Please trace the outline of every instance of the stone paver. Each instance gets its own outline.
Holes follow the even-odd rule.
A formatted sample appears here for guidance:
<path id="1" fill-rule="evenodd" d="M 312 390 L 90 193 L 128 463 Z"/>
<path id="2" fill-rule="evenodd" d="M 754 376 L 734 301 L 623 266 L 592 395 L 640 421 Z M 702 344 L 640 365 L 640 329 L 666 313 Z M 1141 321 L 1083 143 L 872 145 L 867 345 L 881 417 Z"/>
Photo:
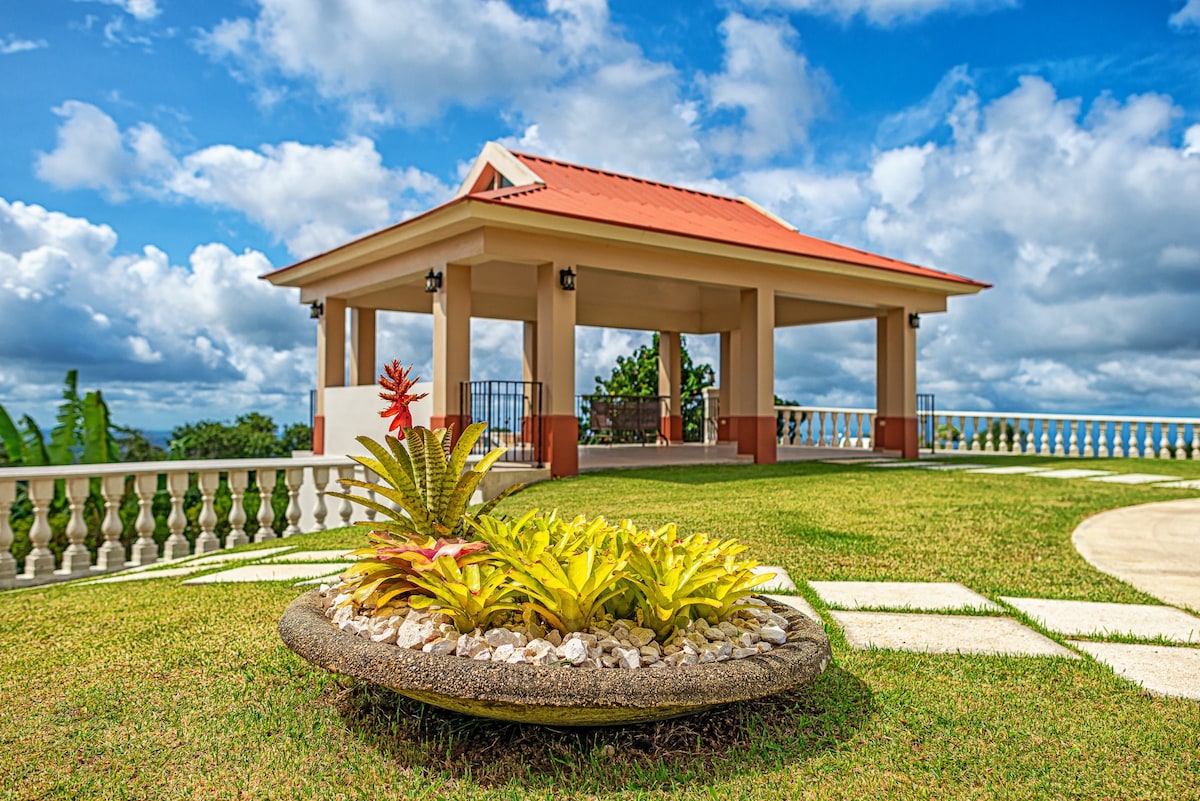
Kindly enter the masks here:
<path id="1" fill-rule="evenodd" d="M 1186 480 L 1182 481 L 1178 481 L 1158 484 L 1154 485 L 1157 487 L 1193 489 L 1200 490 L 1200 480 Z"/>
<path id="2" fill-rule="evenodd" d="M 1200 499 L 1188 499 L 1120 508 L 1093 516 L 1078 526 L 1072 535 L 1072 542 L 1084 559 L 1103 572 L 1116 577 L 1167 603 L 1200 611 Z"/>
<path id="3" fill-rule="evenodd" d="M 1103 483 L 1126 484 L 1134 485 L 1155 483 L 1178 480 L 1179 476 L 1171 476 L 1140 473 L 1128 473 L 1092 478 L 1088 480 Z"/>
<path id="4" fill-rule="evenodd" d="M 821 618 L 815 610 L 803 596 L 793 595 L 765 594 L 765 597 L 788 606 L 809 618 L 821 623 Z"/>
<path id="5" fill-rule="evenodd" d="M 779 566 L 761 565 L 752 570 L 757 576 L 766 573 L 774 573 L 776 577 L 754 588 L 758 592 L 794 591 L 798 589 L 785 569 Z"/>
<path id="6" fill-rule="evenodd" d="M 1116 674 L 1140 685 L 1153 694 L 1185 698 L 1200 701 L 1200 649 L 1193 648 L 1076 641 L 1068 641 L 1070 645 L 1084 652 L 1113 669 Z"/>
<path id="7" fill-rule="evenodd" d="M 972 472 L 985 474 L 1008 475 L 1029 474 L 1041 472 L 1049 472 L 1050 468 L 1038 466 L 1031 466 L 1014 465 L 1010 466 L 990 467 L 972 470 Z"/>
<path id="8" fill-rule="evenodd" d="M 1111 471 L 1092 470 L 1082 469 L 1063 469 L 1057 470 L 1041 471 L 1029 474 L 1034 476 L 1043 478 L 1066 479 L 1091 478 L 1100 476 L 1111 475 Z"/>
<path id="9" fill-rule="evenodd" d="M 819 459 L 819 462 L 827 464 L 847 465 L 868 464 L 878 464 L 892 462 L 896 460 L 891 457 L 882 457 L 878 458 L 872 457 L 853 457 L 849 458 Z"/>
<path id="10" fill-rule="evenodd" d="M 874 608 L 906 609 L 911 610 L 956 609 L 1001 610 L 998 605 L 960 584 L 951 582 L 877 582 L 843 581 L 832 582 L 810 581 L 809 584 L 826 604 L 847 609 Z"/>
<path id="11" fill-rule="evenodd" d="M 230 553 L 221 553 L 189 559 L 185 564 L 193 566 L 220 564 L 233 561 L 256 560 L 269 556 L 293 550 L 294 546 L 279 547 Z"/>
<path id="12" fill-rule="evenodd" d="M 891 462 L 869 463 L 865 465 L 869 467 L 885 469 L 892 468 L 905 468 L 928 469 L 936 464 L 928 461 L 889 461 Z"/>
<path id="13" fill-rule="evenodd" d="M 937 462 L 929 465 L 928 469 L 938 471 L 971 470 L 985 468 L 986 465 L 976 463 L 956 462 Z"/>
<path id="14" fill-rule="evenodd" d="M 1097 636 L 1122 635 L 1150 639 L 1159 637 L 1183 643 L 1200 643 L 1200 619 L 1173 607 L 1146 605 L 1003 597 L 1002 599 L 1051 631 L 1068 636 Z"/>
<path id="15" fill-rule="evenodd" d="M 341 561 L 356 561 L 347 555 L 351 549 L 340 549 L 338 550 L 323 550 L 297 551 L 277 556 L 268 561 L 274 563 L 289 562 L 318 562 Z"/>
<path id="16" fill-rule="evenodd" d="M 908 614 L 903 613 L 830 611 L 830 615 L 844 630 L 847 642 L 851 647 L 862 649 L 874 647 L 882 649 L 937 654 L 950 653 L 994 655 L 1053 656 L 1078 659 L 1077 655 L 1040 634 L 1010 618 L 954 615 Z"/>
<path id="17" fill-rule="evenodd" d="M 201 566 L 188 566 L 184 567 L 167 568 L 160 570 L 148 570 L 136 572 L 128 572 L 92 581 L 83 582 L 89 585 L 94 584 L 115 583 L 142 580 L 177 577 L 192 574 L 204 568 Z"/>
<path id="18" fill-rule="evenodd" d="M 347 563 L 327 563 L 323 564 L 281 564 L 249 565 L 193 578 L 182 582 L 187 585 L 218 583 L 295 580 L 333 575 L 342 571 L 347 567 Z"/>

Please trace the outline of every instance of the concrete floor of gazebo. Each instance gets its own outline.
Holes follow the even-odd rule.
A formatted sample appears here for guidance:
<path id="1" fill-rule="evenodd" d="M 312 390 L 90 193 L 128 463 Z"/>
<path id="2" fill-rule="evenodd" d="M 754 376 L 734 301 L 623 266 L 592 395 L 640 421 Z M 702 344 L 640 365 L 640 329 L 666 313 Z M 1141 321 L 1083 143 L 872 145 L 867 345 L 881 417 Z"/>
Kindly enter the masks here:
<path id="1" fill-rule="evenodd" d="M 754 458 L 749 455 L 738 456 L 736 443 L 709 445 L 698 443 L 678 443 L 670 445 L 632 444 L 610 445 L 584 445 L 579 447 L 579 466 L 581 472 L 620 468 L 709 464 L 752 464 Z M 792 462 L 837 458 L 869 458 L 879 455 L 869 451 L 853 449 L 791 446 L 782 446 L 777 449 L 777 461 Z"/>

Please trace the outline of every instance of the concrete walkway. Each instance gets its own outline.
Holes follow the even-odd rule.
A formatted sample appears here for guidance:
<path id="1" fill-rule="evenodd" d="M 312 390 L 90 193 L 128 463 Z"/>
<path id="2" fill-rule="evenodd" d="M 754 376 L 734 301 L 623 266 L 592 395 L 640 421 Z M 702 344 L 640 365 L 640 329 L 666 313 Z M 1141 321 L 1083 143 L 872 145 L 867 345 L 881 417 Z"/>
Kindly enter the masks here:
<path id="1" fill-rule="evenodd" d="M 1200 499 L 1189 499 L 1121 508 L 1099 514 L 1085 521 L 1073 533 L 1072 542 L 1085 559 L 1099 570 L 1131 584 L 1138 589 L 1167 603 L 1200 611 Z"/>

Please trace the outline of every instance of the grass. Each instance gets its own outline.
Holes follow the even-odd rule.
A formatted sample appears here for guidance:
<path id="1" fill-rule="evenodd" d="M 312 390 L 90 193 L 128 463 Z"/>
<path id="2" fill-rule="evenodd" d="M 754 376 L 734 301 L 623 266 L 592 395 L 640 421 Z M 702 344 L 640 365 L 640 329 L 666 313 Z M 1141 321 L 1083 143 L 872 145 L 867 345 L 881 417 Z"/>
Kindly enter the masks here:
<path id="1" fill-rule="evenodd" d="M 673 721 L 612 729 L 556 730 L 470 719 L 432 709 L 313 668 L 279 643 L 274 624 L 297 590 L 285 583 L 181 586 L 178 578 L 86 587 L 57 586 L 0 595 L 0 799 L 71 798 L 227 798 L 400 799 L 613 798 L 782 799 L 805 798 L 1200 798 L 1200 703 L 1152 697 L 1092 660 L 925 655 L 849 650 L 836 627 L 830 630 L 836 663 L 808 690 Z M 790 463 L 786 465 L 667 468 L 614 472 L 537 485 L 504 502 L 513 511 L 533 506 L 682 526 L 740 537 L 762 561 L 785 566 L 796 579 L 953 580 L 989 596 L 1008 595 L 1144 603 L 1155 600 L 1091 568 L 1070 546 L 1070 532 L 1087 516 L 1109 508 L 1195 496 L 1195 492 L 1006 476 Z M 1200 477 L 1200 463 L 1072 460 L 1069 465 Z M 356 545 L 362 532 L 343 529 L 295 538 L 289 544 L 315 549 Z"/>

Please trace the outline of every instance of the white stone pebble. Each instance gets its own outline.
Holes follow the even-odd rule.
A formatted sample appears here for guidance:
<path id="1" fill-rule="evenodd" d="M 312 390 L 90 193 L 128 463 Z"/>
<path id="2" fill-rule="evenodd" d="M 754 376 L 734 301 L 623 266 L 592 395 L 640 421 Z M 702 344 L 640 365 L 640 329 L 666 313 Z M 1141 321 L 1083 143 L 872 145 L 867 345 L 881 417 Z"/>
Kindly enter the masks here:
<path id="1" fill-rule="evenodd" d="M 756 598 L 742 599 L 727 618 L 713 625 L 701 618 L 691 622 L 686 629 L 675 632 L 665 644 L 657 642 L 654 631 L 633 621 L 606 619 L 586 632 L 563 633 L 533 625 L 528 631 L 503 626 L 460 634 L 451 617 L 435 609 L 400 608 L 399 613 L 382 616 L 359 614 L 343 585 L 321 586 L 321 607 L 326 617 L 341 630 L 377 642 L 430 654 L 509 664 L 564 665 L 587 669 L 627 669 L 685 667 L 753 657 L 787 642 L 788 621 Z"/>

